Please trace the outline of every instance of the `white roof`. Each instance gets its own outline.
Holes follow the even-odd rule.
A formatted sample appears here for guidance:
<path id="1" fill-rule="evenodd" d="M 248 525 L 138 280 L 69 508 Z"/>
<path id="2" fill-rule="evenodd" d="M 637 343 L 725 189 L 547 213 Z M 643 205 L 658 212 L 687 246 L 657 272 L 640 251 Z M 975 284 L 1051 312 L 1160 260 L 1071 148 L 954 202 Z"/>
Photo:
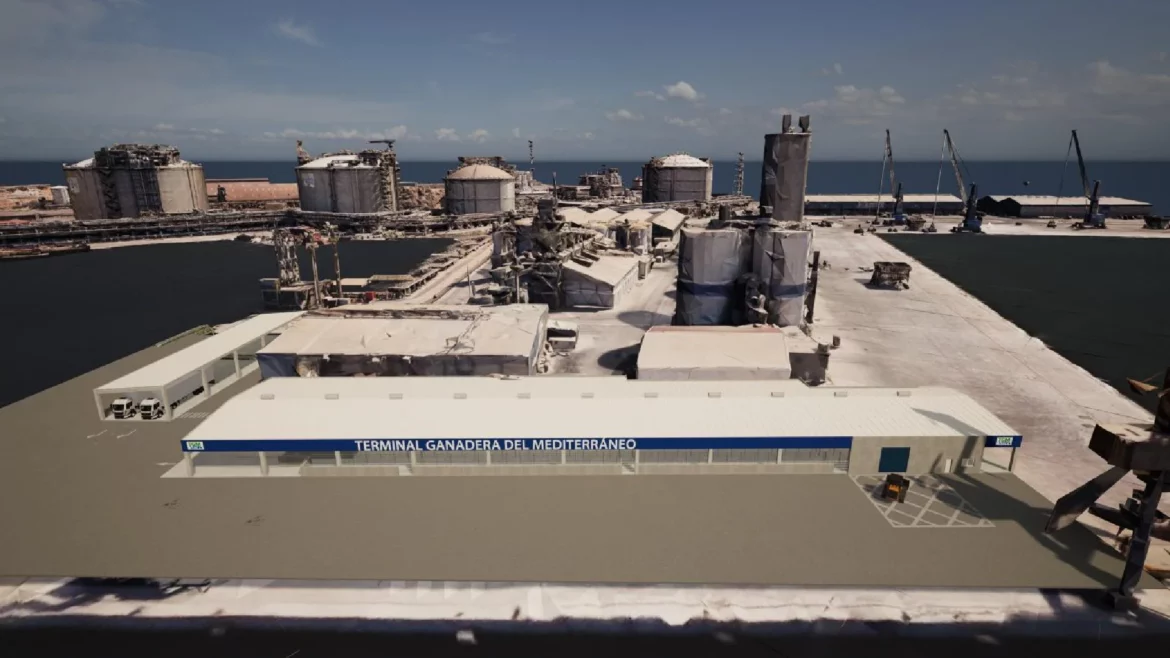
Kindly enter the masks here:
<path id="1" fill-rule="evenodd" d="M 585 394 L 605 398 L 643 397 L 647 394 L 675 397 L 706 397 L 713 390 L 727 396 L 768 397 L 777 392 L 797 395 L 809 388 L 798 380 L 772 380 L 762 387 L 758 381 L 675 381 L 664 387 L 655 382 L 628 379 L 624 376 L 551 375 L 535 377 L 492 376 L 393 377 L 366 378 L 354 377 L 271 377 L 238 395 L 247 398 L 258 398 L 263 395 L 279 400 L 323 399 L 327 394 L 335 394 L 344 399 L 360 399 L 383 400 L 393 395 L 412 400 L 428 398 L 451 399 L 458 393 L 473 398 L 512 398 L 525 396 L 535 398 L 579 397 Z"/>
<path id="2" fill-rule="evenodd" d="M 340 393 L 335 399 L 305 397 L 261 399 L 269 380 L 229 400 L 186 436 L 185 440 L 256 440 L 512 438 L 516 439 L 621 437 L 634 438 L 663 437 L 679 438 L 800 436 L 805 437 L 954 437 L 1015 435 L 1015 431 L 968 397 L 949 389 L 910 389 L 907 395 L 892 389 L 786 389 L 783 397 L 770 395 L 777 382 L 750 382 L 769 394 L 765 396 L 686 397 L 669 395 L 671 388 L 686 384 L 694 391 L 695 382 L 651 382 L 661 396 L 593 397 L 573 396 L 551 397 L 453 396 L 467 387 L 466 378 L 435 377 L 450 386 L 451 398 L 350 397 Z M 402 378 L 410 381 L 385 383 L 385 378 L 363 378 L 344 384 L 379 391 L 428 378 Z M 320 389 L 344 385 L 324 377 L 293 381 Z M 611 386 L 628 386 L 632 394 L 639 389 L 628 380 Z M 705 382 L 716 391 L 727 382 Z"/>
<path id="3" fill-rule="evenodd" d="M 632 210 L 619 215 L 615 218 L 615 222 L 623 222 L 627 221 L 633 224 L 648 220 L 656 214 L 662 211 L 658 209 L 648 209 L 641 208 Z"/>
<path id="4" fill-rule="evenodd" d="M 1062 197 L 1039 195 L 1016 195 L 1002 196 L 994 195 L 990 197 L 998 202 L 1010 199 L 1015 201 L 1021 205 L 1048 206 L 1088 206 L 1088 201 L 1084 196 Z M 1104 205 L 1136 205 L 1145 206 L 1150 204 L 1146 202 L 1118 197 L 1099 197 L 1099 204 Z"/>
<path id="5" fill-rule="evenodd" d="M 500 355 L 530 355 L 541 321 L 547 316 L 547 306 L 536 304 L 518 304 L 489 308 L 469 306 L 459 307 L 417 306 L 419 312 L 452 309 L 448 318 L 436 313 L 430 316 L 358 318 L 307 316 L 292 322 L 283 333 L 258 352 L 262 354 L 332 355 L 394 355 L 429 356 L 457 350 L 461 354 Z M 410 307 L 387 305 L 385 309 L 401 309 Z"/>
<path id="6" fill-rule="evenodd" d="M 653 162 L 662 167 L 675 168 L 710 168 L 711 164 L 700 159 L 684 153 L 678 153 L 655 159 Z"/>
<path id="7" fill-rule="evenodd" d="M 67 168 L 92 168 L 95 164 L 95 157 L 91 157 L 75 163 L 71 165 L 66 165 Z M 163 169 L 170 167 L 178 167 L 190 166 L 202 168 L 202 165 L 192 163 L 188 161 L 180 159 L 177 160 L 169 164 L 157 167 Z"/>
<path id="8" fill-rule="evenodd" d="M 595 223 L 606 223 L 610 222 L 620 215 L 618 212 L 610 208 L 602 208 L 593 211 L 588 214 L 588 219 Z"/>
<path id="9" fill-rule="evenodd" d="M 475 164 L 462 167 L 448 174 L 447 179 L 452 180 L 514 180 L 514 176 L 503 170 L 486 164 Z"/>
<path id="10" fill-rule="evenodd" d="M 571 260 L 565 261 L 564 265 L 565 269 L 611 286 L 617 286 L 637 268 L 637 260 L 634 256 L 610 255 L 602 255 L 598 260 L 588 267 Z"/>
<path id="11" fill-rule="evenodd" d="M 323 169 L 333 165 L 345 162 L 360 161 L 359 155 L 353 154 L 341 154 L 321 157 L 299 166 L 298 169 Z"/>
<path id="12" fill-rule="evenodd" d="M 664 228 L 670 231 L 677 231 L 686 220 L 686 216 L 679 212 L 673 209 L 668 209 L 656 215 L 650 220 L 651 224 Z"/>
<path id="13" fill-rule="evenodd" d="M 683 327 L 661 326 L 651 328 L 643 337 L 637 359 L 638 378 L 659 379 L 788 379 L 791 375 L 791 366 L 785 336 L 779 328 L 766 326 L 758 327 Z"/>
<path id="14" fill-rule="evenodd" d="M 822 195 L 806 195 L 805 199 L 806 203 L 877 203 L 879 199 L 877 194 L 824 194 Z M 903 194 L 903 203 L 933 203 L 936 199 L 935 194 Z M 937 198 L 938 203 L 963 203 L 959 197 L 949 194 L 939 194 Z M 883 194 L 880 199 L 884 203 L 893 203 L 893 194 Z"/>
<path id="15" fill-rule="evenodd" d="M 233 325 L 216 334 L 102 386 L 99 390 L 123 390 L 156 389 L 170 384 L 245 345 L 284 326 L 305 313 L 302 311 L 271 313 L 254 316 Z"/>

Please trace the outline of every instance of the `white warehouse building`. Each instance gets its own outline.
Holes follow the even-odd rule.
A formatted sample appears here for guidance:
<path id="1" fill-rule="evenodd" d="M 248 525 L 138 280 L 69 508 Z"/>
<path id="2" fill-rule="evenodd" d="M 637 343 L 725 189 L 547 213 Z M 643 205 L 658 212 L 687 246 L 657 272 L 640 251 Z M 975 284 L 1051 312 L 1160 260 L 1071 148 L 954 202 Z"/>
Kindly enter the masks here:
<path id="1" fill-rule="evenodd" d="M 228 400 L 181 440 L 184 461 L 167 474 L 172 477 L 327 476 L 364 475 L 403 476 L 706 474 L 846 474 L 979 472 L 987 449 L 1014 452 L 1022 437 L 967 396 L 946 388 L 890 389 L 808 387 L 798 381 L 639 381 L 616 377 L 270 378 Z"/>
<path id="2" fill-rule="evenodd" d="M 257 354 L 267 343 L 292 321 L 301 316 L 304 312 L 286 312 L 257 315 L 232 325 L 193 345 L 116 379 L 93 390 L 99 417 L 103 420 L 149 420 L 155 422 L 177 418 L 222 390 L 259 369 Z M 155 418 L 141 413 L 145 401 L 148 407 L 160 407 L 162 415 Z"/>

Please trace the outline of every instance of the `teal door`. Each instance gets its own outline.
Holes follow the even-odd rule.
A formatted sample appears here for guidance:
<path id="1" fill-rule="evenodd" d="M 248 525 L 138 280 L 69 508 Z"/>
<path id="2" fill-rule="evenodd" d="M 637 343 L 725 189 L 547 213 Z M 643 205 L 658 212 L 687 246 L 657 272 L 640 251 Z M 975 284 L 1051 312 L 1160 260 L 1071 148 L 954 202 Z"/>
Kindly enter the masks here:
<path id="1" fill-rule="evenodd" d="M 881 449 L 878 470 L 882 473 L 903 473 L 907 471 L 910 454 L 910 448 L 906 447 L 886 447 Z"/>

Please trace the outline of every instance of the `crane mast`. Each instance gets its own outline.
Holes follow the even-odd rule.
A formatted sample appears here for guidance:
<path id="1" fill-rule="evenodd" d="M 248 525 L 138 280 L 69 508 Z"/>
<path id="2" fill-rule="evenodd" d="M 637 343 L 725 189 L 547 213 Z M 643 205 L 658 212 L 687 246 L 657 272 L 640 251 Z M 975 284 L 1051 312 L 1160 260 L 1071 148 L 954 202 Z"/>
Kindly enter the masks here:
<path id="1" fill-rule="evenodd" d="M 1104 217 L 1099 208 L 1099 196 L 1100 180 L 1095 180 L 1090 186 L 1090 183 L 1076 130 L 1071 130 L 1071 139 L 1076 151 L 1083 193 L 1088 203 L 1087 213 L 1081 227 L 1104 228 Z"/>
<path id="2" fill-rule="evenodd" d="M 952 232 L 966 232 L 981 233 L 982 220 L 976 210 L 976 205 L 978 197 L 978 189 L 976 183 L 971 182 L 969 189 L 963 176 L 959 156 L 948 130 L 944 129 L 944 146 L 950 160 L 955 175 L 960 197 L 963 203 L 963 218 L 960 224 L 954 228 Z"/>
<path id="3" fill-rule="evenodd" d="M 956 150 L 948 130 L 944 129 L 944 134 L 945 146 L 955 175 L 960 197 L 964 203 L 964 207 L 967 202 L 966 184 L 962 175 L 960 166 L 958 162 Z"/>
<path id="4" fill-rule="evenodd" d="M 897 182 L 895 171 L 890 132 L 887 128 L 885 143 L 885 157 L 889 164 L 890 180 L 890 184 L 894 202 L 894 206 L 892 215 L 895 223 L 901 223 L 905 221 L 905 217 L 902 188 L 901 184 Z"/>

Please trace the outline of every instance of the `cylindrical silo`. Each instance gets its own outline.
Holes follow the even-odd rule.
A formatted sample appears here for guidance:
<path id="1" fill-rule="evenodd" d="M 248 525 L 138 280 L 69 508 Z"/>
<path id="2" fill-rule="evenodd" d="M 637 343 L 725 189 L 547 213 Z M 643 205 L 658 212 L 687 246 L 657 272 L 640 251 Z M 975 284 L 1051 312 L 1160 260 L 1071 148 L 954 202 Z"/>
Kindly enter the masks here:
<path id="1" fill-rule="evenodd" d="M 811 137 L 808 127 L 808 117 L 802 117 L 800 121 L 800 132 L 790 127 L 791 118 L 787 114 L 784 118 L 784 132 L 766 135 L 760 202 L 761 206 L 771 206 L 772 218 L 779 221 L 798 222 L 803 220 Z"/>
<path id="2" fill-rule="evenodd" d="M 730 325 L 736 321 L 743 294 L 741 276 L 751 270 L 752 244 L 746 232 L 738 229 L 705 229 L 683 228 L 679 250 L 676 308 L 673 325 Z"/>
<path id="3" fill-rule="evenodd" d="M 153 214 L 188 214 L 207 211 L 208 203 L 202 166 L 182 160 L 177 149 L 164 145 L 118 144 L 95 152 L 95 157 L 63 167 L 75 217 L 80 220 L 91 219 L 130 218 Z"/>
<path id="4" fill-rule="evenodd" d="M 356 154 L 347 152 L 328 154 L 296 167 L 298 191 L 301 208 L 305 211 L 343 213 L 373 213 L 397 210 L 397 164 L 396 155 L 392 149 L 362 151 Z"/>
<path id="5" fill-rule="evenodd" d="M 450 172 L 445 179 L 446 209 L 452 214 L 497 213 L 515 210 L 515 179 L 511 174 L 499 168 L 485 164 L 471 164 Z"/>
<path id="6" fill-rule="evenodd" d="M 156 169 L 154 172 L 157 177 L 158 194 L 161 212 L 165 214 L 188 214 L 198 212 L 205 212 L 209 209 L 204 172 L 202 166 L 189 163 L 182 163 Z"/>
<path id="7" fill-rule="evenodd" d="M 656 203 L 678 201 L 708 201 L 711 197 L 713 166 L 709 160 L 696 158 L 686 154 L 675 154 L 670 156 L 655 158 L 643 166 L 642 197 L 643 203 Z"/>

